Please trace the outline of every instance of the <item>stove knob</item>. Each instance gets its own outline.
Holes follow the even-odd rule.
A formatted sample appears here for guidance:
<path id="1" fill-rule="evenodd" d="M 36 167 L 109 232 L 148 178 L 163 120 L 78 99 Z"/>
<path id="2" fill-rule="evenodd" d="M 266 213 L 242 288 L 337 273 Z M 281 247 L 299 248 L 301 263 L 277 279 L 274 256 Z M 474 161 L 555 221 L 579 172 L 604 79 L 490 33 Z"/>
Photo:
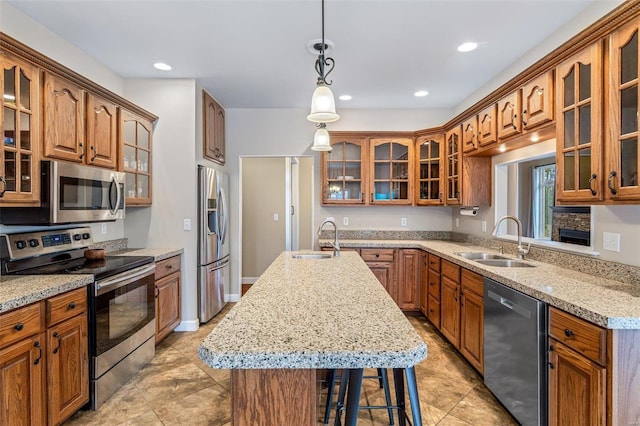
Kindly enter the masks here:
<path id="1" fill-rule="evenodd" d="M 18 241 L 16 241 L 16 245 L 17 249 L 22 249 L 26 248 L 27 244 L 26 241 L 20 240 Z"/>
<path id="2" fill-rule="evenodd" d="M 88 233 L 83 233 L 82 236 L 83 239 L 88 239 L 90 238 L 90 234 Z"/>
<path id="3" fill-rule="evenodd" d="M 74 241 L 78 241 L 82 239 L 82 235 L 80 234 L 75 234 L 73 237 Z"/>
<path id="4" fill-rule="evenodd" d="M 29 246 L 32 247 L 37 247 L 39 244 L 38 240 L 34 239 L 30 239 L 29 242 Z"/>

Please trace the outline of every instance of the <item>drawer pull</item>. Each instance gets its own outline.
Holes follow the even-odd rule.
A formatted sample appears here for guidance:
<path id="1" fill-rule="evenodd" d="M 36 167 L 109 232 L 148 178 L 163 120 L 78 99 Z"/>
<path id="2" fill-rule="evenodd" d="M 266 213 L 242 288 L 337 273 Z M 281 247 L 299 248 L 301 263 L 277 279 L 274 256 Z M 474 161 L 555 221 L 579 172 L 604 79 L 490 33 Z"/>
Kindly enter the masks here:
<path id="1" fill-rule="evenodd" d="M 68 309 L 70 309 L 70 310 L 75 308 L 76 306 L 75 302 L 70 302 L 68 305 Z"/>
<path id="2" fill-rule="evenodd" d="M 172 265 L 171 264 L 167 264 L 166 267 L 168 269 L 172 269 Z"/>
<path id="3" fill-rule="evenodd" d="M 38 349 L 39 350 L 39 354 L 38 357 L 34 360 L 33 364 L 36 365 L 39 363 L 42 357 L 42 349 L 40 344 L 37 340 L 35 343 L 34 341 L 34 347 Z"/>
<path id="4" fill-rule="evenodd" d="M 380 254 L 378 253 L 376 253 L 375 256 L 377 258 L 379 258 Z"/>
<path id="5" fill-rule="evenodd" d="M 23 323 L 19 323 L 14 326 L 14 328 L 15 330 L 20 331 L 24 328 L 24 324 Z"/>
<path id="6" fill-rule="evenodd" d="M 573 331 L 569 329 L 566 329 L 565 328 L 564 333 L 566 337 L 570 337 L 574 336 L 574 332 Z"/>
<path id="7" fill-rule="evenodd" d="M 55 354 L 59 351 L 61 344 L 61 339 L 60 335 L 56 332 L 54 332 L 53 337 L 57 339 L 58 341 L 58 345 L 53 351 L 54 355 Z"/>

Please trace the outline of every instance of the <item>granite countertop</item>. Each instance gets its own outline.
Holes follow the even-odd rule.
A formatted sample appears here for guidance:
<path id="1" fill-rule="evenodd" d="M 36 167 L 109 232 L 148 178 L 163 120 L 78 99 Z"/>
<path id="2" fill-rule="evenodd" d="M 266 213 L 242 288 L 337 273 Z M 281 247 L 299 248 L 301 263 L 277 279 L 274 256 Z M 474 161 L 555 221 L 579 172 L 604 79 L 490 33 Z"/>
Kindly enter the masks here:
<path id="1" fill-rule="evenodd" d="M 128 248 L 126 249 L 108 253 L 108 255 L 123 256 L 153 256 L 156 262 L 179 255 L 184 252 L 184 248 Z"/>
<path id="2" fill-rule="evenodd" d="M 361 258 L 355 252 L 344 252 L 340 257 L 327 259 L 292 259 L 292 252 L 283 252 L 271 265 L 202 343 L 199 348 L 199 357 L 212 368 L 259 369 L 288 368 L 405 368 L 415 365 L 426 357 L 427 347 L 406 318 Z"/>
<path id="3" fill-rule="evenodd" d="M 65 292 L 91 284 L 93 281 L 93 275 L 40 275 L 8 276 L 4 275 L 0 277 L 0 314 Z"/>
<path id="4" fill-rule="evenodd" d="M 455 252 L 486 252 L 499 254 L 497 251 L 466 243 L 457 243 L 448 241 L 430 240 L 419 241 L 411 240 L 340 240 L 341 247 L 419 248 L 427 251 L 466 268 L 584 319 L 609 329 L 640 329 L 640 287 L 635 285 L 598 277 L 546 263 L 524 260 L 536 268 L 509 268 L 488 266 L 457 256 Z M 329 240 L 320 240 L 320 246 L 328 246 Z"/>

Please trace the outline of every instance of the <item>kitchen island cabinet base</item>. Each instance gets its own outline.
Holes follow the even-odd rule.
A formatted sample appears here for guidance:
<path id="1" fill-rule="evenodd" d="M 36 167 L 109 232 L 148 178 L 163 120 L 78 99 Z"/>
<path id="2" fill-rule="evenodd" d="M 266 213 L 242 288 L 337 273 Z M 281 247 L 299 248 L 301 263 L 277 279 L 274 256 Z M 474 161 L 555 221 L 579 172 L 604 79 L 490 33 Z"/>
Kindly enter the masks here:
<path id="1" fill-rule="evenodd" d="M 316 406 L 317 402 L 317 391 L 316 370 L 312 369 L 231 369 L 232 425 L 238 426 L 262 424 L 275 425 L 281 425 L 290 424 L 315 426 L 317 422 Z"/>

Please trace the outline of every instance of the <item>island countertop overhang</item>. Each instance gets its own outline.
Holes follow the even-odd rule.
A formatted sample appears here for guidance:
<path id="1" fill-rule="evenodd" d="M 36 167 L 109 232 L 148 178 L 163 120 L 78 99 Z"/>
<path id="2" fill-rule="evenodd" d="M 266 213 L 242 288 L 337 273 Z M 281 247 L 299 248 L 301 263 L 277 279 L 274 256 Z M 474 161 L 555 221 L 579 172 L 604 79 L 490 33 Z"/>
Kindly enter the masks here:
<path id="1" fill-rule="evenodd" d="M 294 259 L 291 252 L 283 252 L 272 264 L 238 303 L 199 346 L 199 357 L 213 368 L 258 369 L 291 368 L 406 368 L 415 365 L 427 356 L 427 347 L 401 311 L 357 253 L 342 253 L 340 257 L 325 259 Z"/>

